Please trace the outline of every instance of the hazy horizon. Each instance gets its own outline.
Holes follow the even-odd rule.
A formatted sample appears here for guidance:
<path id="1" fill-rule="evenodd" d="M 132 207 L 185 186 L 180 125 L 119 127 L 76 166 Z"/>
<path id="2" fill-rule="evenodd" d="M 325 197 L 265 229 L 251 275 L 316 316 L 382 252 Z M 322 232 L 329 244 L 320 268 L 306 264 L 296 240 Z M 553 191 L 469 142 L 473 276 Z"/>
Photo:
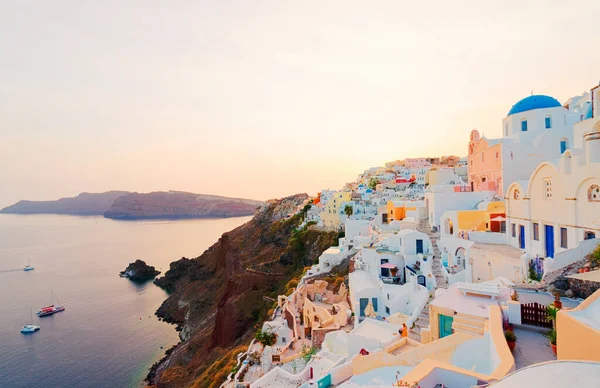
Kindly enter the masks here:
<path id="1" fill-rule="evenodd" d="M 322 188 L 339 188 L 367 168 L 406 157 L 451 155 L 466 156 L 469 131 L 475 127 L 489 137 L 501 137 L 501 121 L 513 104 L 532 93 L 550 95 L 563 102 L 590 89 L 600 81 L 600 53 L 592 48 L 600 37 L 597 25 L 600 3 L 596 0 L 567 3 L 560 1 L 444 1 L 423 3 L 386 1 L 370 4 L 354 1 L 284 3 L 280 1 L 185 2 L 131 1 L 0 1 L 0 209 L 21 200 L 51 200 L 87 192 L 118 190 L 145 192 L 175 190 L 263 200 L 304 192 L 315 195 Z"/>

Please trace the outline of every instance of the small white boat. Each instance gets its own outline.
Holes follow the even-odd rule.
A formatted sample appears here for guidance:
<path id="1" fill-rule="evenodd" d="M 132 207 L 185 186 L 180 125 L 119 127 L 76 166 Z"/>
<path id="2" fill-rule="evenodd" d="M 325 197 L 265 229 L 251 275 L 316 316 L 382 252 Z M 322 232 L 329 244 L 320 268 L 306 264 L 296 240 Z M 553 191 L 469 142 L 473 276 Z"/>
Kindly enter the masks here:
<path id="1" fill-rule="evenodd" d="M 23 270 L 26 271 L 31 271 L 35 269 L 30 263 L 30 259 L 28 259 L 28 263 L 24 268 Z"/>
<path id="2" fill-rule="evenodd" d="M 30 307 L 31 322 L 33 323 L 29 324 L 25 324 L 21 330 L 20 329 L 21 333 L 26 334 L 33 333 L 39 330 L 40 330 L 40 326 L 34 325 L 33 322 L 33 315 L 32 310 Z"/>
<path id="3" fill-rule="evenodd" d="M 25 324 L 21 330 L 21 333 L 27 334 L 29 333 L 33 333 L 36 331 L 40 330 L 40 326 L 38 326 L 30 324 Z"/>

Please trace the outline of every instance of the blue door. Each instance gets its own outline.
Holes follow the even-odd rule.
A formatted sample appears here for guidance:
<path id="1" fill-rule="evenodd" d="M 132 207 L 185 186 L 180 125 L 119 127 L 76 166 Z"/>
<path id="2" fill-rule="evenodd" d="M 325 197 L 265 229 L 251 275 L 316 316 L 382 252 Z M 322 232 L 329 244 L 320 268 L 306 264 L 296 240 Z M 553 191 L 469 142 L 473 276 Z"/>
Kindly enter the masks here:
<path id="1" fill-rule="evenodd" d="M 448 316 L 440 314 L 439 317 L 439 330 L 440 338 L 444 338 L 445 337 L 452 334 L 452 329 L 453 317 Z"/>
<path id="2" fill-rule="evenodd" d="M 554 237 L 553 226 L 549 225 L 545 225 L 545 243 L 546 257 L 554 258 Z"/>
<path id="3" fill-rule="evenodd" d="M 365 315 L 364 311 L 369 302 L 368 298 L 360 298 L 360 317 L 365 316 Z"/>
<path id="4" fill-rule="evenodd" d="M 519 246 L 521 249 L 525 249 L 525 229 L 524 225 L 519 225 Z"/>
<path id="5" fill-rule="evenodd" d="M 563 140 L 561 140 L 560 143 L 560 150 L 561 154 L 565 152 L 567 148 L 567 142 Z"/>
<path id="6" fill-rule="evenodd" d="M 378 298 L 372 298 L 372 302 L 373 308 L 375 312 L 378 312 Z"/>
<path id="7" fill-rule="evenodd" d="M 417 254 L 421 253 L 422 255 L 423 251 L 423 240 L 419 239 L 417 239 L 416 242 L 416 252 Z"/>

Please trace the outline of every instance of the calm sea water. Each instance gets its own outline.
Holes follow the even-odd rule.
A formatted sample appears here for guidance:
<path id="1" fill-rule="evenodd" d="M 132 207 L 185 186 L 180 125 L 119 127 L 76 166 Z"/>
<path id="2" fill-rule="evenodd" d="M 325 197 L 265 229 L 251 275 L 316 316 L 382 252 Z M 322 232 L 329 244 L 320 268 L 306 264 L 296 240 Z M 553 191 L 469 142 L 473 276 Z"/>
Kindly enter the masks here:
<path id="1" fill-rule="evenodd" d="M 152 364 L 161 358 L 167 348 L 179 341 L 173 326 L 157 320 L 154 313 L 166 297 L 166 293 L 151 283 L 139 285 L 117 276 L 129 263 L 139 258 L 165 272 L 171 262 L 183 256 L 194 257 L 200 254 L 226 232 L 248 221 L 250 217 L 173 221 L 116 221 L 103 218 L 50 215 L 0 215 L 0 387 L 138 387 Z M 51 288 L 65 307 L 66 311 L 38 319 L 34 313 L 41 307 L 51 304 Z M 35 324 L 40 325 L 41 331 L 25 336 L 19 332 L 22 325 L 30 321 L 30 307 L 33 308 Z M 22 270 L 29 256 L 36 270 L 28 272 Z"/>

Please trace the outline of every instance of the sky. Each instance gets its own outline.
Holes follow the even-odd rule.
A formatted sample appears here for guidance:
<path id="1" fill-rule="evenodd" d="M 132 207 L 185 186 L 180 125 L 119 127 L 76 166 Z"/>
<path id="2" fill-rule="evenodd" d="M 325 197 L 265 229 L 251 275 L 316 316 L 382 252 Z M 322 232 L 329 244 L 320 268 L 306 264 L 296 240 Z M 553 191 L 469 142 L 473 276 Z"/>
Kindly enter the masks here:
<path id="1" fill-rule="evenodd" d="M 476 128 L 488 137 L 501 137 L 501 121 L 515 102 L 531 94 L 548 94 L 563 102 L 590 89 L 600 81 L 599 19 L 600 1 L 403 1 L 333 1 L 312 0 L 210 1 L 56 0 L 52 1 L 0 0 L 0 208 L 22 199 L 42 200 L 115 189 L 143 192 L 177 190 L 265 200 L 303 192 L 315 195 L 322 188 L 339 188 L 367 168 L 407 157 L 466 155 L 470 130 Z"/>

